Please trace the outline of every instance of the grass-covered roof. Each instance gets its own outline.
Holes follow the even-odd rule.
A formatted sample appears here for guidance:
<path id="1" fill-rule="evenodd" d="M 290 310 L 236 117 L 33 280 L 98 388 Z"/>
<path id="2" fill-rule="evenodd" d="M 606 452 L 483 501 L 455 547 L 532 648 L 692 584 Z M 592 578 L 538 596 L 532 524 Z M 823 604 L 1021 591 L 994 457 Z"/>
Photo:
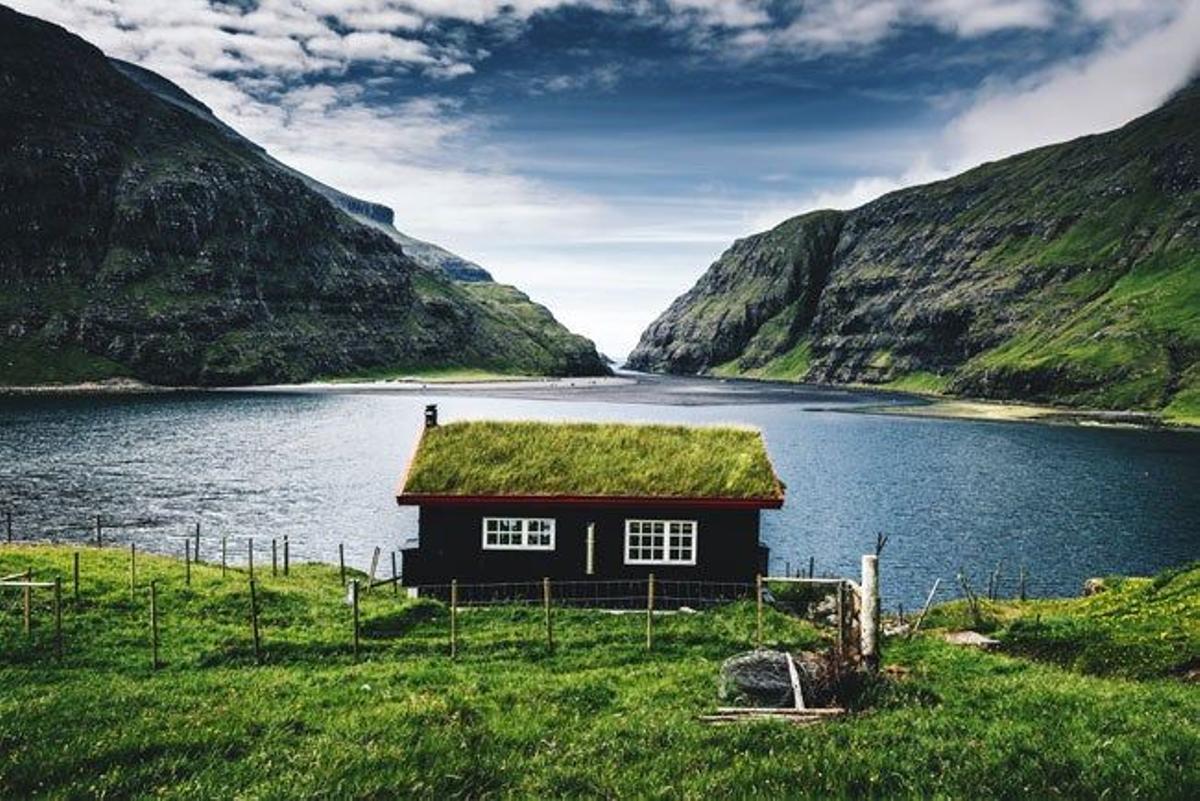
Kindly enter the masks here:
<path id="1" fill-rule="evenodd" d="M 749 428 L 618 424 L 473 421 L 452 423 L 425 429 L 400 493 L 404 496 L 462 496 L 657 498 L 781 501 L 783 491 L 769 460 L 760 432 Z"/>

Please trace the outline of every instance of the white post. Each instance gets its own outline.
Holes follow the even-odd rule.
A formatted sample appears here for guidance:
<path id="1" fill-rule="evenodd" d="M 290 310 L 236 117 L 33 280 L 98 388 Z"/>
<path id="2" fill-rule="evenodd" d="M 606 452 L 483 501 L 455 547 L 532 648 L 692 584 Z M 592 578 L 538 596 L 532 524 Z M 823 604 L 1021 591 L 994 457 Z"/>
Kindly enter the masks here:
<path id="1" fill-rule="evenodd" d="M 586 575 L 594 575 L 594 559 L 595 537 L 595 523 L 587 523 L 586 548 Z"/>
<path id="2" fill-rule="evenodd" d="M 862 555 L 862 571 L 860 615 L 861 653 L 864 663 L 872 670 L 877 669 L 879 660 L 878 649 L 878 614 L 880 603 L 878 576 L 878 557 L 872 554 Z"/>

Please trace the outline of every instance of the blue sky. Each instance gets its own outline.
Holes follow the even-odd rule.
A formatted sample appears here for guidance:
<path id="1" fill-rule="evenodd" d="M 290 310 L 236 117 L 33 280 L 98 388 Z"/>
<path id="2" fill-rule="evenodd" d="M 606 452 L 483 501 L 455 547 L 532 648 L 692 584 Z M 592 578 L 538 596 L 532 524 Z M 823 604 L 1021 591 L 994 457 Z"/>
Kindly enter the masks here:
<path id="1" fill-rule="evenodd" d="M 1026 148 L 1110 128 L 1154 107 L 1194 72 L 1200 52 L 1200 0 L 428 0 L 17 0 L 17 9 L 58 22 L 112 54 L 160 71 L 209 104 L 219 116 L 286 162 L 346 191 L 393 206 L 399 228 L 480 262 L 500 280 L 517 284 L 614 357 L 625 355 L 646 325 L 734 240 L 816 207 L 850 208 L 891 189 L 935 179 Z"/>

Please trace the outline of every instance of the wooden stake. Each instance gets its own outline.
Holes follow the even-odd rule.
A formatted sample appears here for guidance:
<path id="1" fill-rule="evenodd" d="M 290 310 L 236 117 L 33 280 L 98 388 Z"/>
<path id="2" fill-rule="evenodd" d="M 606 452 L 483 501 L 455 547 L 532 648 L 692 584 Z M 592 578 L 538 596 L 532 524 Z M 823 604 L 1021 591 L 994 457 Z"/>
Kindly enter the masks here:
<path id="1" fill-rule="evenodd" d="M 152 656 L 152 667 L 155 671 L 160 667 L 159 656 L 159 640 L 157 606 L 157 597 L 156 580 L 152 580 L 150 584 L 150 612 L 151 634 Z"/>
<path id="2" fill-rule="evenodd" d="M 73 593 L 76 604 L 78 604 L 80 597 L 80 553 L 76 550 L 73 554 Z"/>
<path id="3" fill-rule="evenodd" d="M 185 584 L 190 587 L 191 575 L 191 544 L 190 540 L 185 539 Z"/>
<path id="4" fill-rule="evenodd" d="M 23 592 L 23 623 L 24 635 L 31 635 L 31 604 L 32 600 L 31 595 L 31 587 L 27 585 L 32 581 L 32 569 L 27 569 L 25 573 L 25 579 L 26 585 Z"/>
<path id="5" fill-rule="evenodd" d="M 878 645 L 878 616 L 880 599 L 878 581 L 878 556 L 874 554 L 862 555 L 861 565 L 862 575 L 862 595 L 860 613 L 861 654 L 868 668 L 872 670 L 877 669 L 879 660 Z"/>
<path id="6" fill-rule="evenodd" d="M 341 581 L 344 587 L 346 584 L 346 572 L 344 552 L 344 544 L 339 543 L 338 549 L 339 553 L 339 561 Z"/>
<path id="7" fill-rule="evenodd" d="M 380 547 L 376 546 L 373 552 L 369 573 L 367 585 L 367 589 L 369 592 L 374 584 L 379 559 L 381 551 Z"/>
<path id="8" fill-rule="evenodd" d="M 457 580 L 452 580 L 451 584 L 450 603 L 450 637 L 451 659 L 456 658 L 457 652 L 457 613 L 458 587 Z"/>
<path id="9" fill-rule="evenodd" d="M 359 623 L 360 618 L 359 613 L 359 583 L 357 579 L 352 581 L 350 586 L 353 611 L 353 650 L 354 660 L 357 662 L 359 658 L 359 640 L 360 636 Z"/>
<path id="10" fill-rule="evenodd" d="M 277 540 L 272 537 L 271 544 L 272 578 L 277 577 Z"/>
<path id="11" fill-rule="evenodd" d="M 289 557 L 289 539 L 288 535 L 284 535 L 283 542 L 283 572 L 284 576 L 289 576 L 289 571 L 290 560 Z"/>
<path id="12" fill-rule="evenodd" d="M 810 579 L 814 577 L 815 569 L 815 557 L 810 556 L 808 573 L 808 576 Z"/>
<path id="13" fill-rule="evenodd" d="M 913 626 L 908 633 L 906 639 L 911 639 L 917 632 L 920 628 L 927 613 L 931 606 L 932 602 L 940 584 L 940 578 L 937 578 L 932 586 L 925 602 Z"/>
<path id="14" fill-rule="evenodd" d="M 647 590 L 646 638 L 646 646 L 648 651 L 652 648 L 653 638 L 653 617 L 655 590 L 655 576 L 651 572 L 648 577 Z"/>
<path id="15" fill-rule="evenodd" d="M 845 614 L 844 607 L 845 585 L 845 581 L 839 581 L 836 590 L 836 607 L 835 611 L 837 618 L 837 649 L 839 656 L 844 656 L 845 650 Z"/>
<path id="16" fill-rule="evenodd" d="M 130 588 L 131 598 L 134 597 L 136 589 L 136 544 L 132 542 L 130 544 Z"/>
<path id="17" fill-rule="evenodd" d="M 1019 579 L 1018 596 L 1020 601 L 1023 601 L 1027 600 L 1026 589 L 1026 585 L 1027 571 L 1024 565 L 1020 566 Z"/>
<path id="18" fill-rule="evenodd" d="M 761 648 L 763 641 L 763 578 L 761 574 L 756 574 L 756 647 Z"/>
<path id="19" fill-rule="evenodd" d="M 57 659 L 61 662 L 63 655 L 62 626 L 62 583 L 61 576 L 56 576 L 54 583 L 54 605 L 55 627 L 55 646 Z"/>
<path id="20" fill-rule="evenodd" d="M 227 537 L 223 535 L 221 539 L 221 569 L 222 577 L 225 577 L 227 573 Z"/>
<path id="21" fill-rule="evenodd" d="M 397 567 L 397 559 L 396 552 L 392 550 L 391 555 L 392 578 L 393 582 L 393 594 L 398 596 L 399 588 L 399 577 Z"/>
<path id="22" fill-rule="evenodd" d="M 249 577 L 252 582 L 254 578 L 254 540 L 251 536 L 248 540 L 248 559 Z"/>
<path id="23" fill-rule="evenodd" d="M 200 539 L 201 525 L 198 520 L 195 525 L 193 556 L 195 562 L 199 565 L 200 559 Z"/>
<path id="24" fill-rule="evenodd" d="M 549 577 L 544 577 L 543 582 L 543 600 L 547 642 L 548 648 L 553 649 L 554 645 L 551 612 L 551 581 Z"/>
<path id="25" fill-rule="evenodd" d="M 260 636 L 259 631 L 258 614 L 256 594 L 256 584 L 252 577 L 249 581 L 252 631 L 254 656 L 256 664 L 261 664 Z"/>
<path id="26" fill-rule="evenodd" d="M 794 708 L 797 710 L 805 710 L 805 705 L 802 688 L 797 668 L 793 657 L 790 652 L 785 652 L 789 675 L 794 697 Z"/>

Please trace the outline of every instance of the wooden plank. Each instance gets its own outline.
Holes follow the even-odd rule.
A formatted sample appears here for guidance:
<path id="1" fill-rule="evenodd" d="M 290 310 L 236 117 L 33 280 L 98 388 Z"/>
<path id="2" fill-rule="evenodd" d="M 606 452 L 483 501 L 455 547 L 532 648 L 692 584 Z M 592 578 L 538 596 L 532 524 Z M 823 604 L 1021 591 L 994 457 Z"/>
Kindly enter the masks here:
<path id="1" fill-rule="evenodd" d="M 802 690 L 796 665 L 793 657 L 790 652 L 785 652 L 787 662 L 789 671 L 789 676 L 794 696 L 795 709 L 800 710 L 805 709 Z"/>
<path id="2" fill-rule="evenodd" d="M 836 716 L 845 714 L 845 708 L 807 708 L 803 710 L 798 710 L 791 708 L 759 707 L 718 707 L 717 713 L 734 715 L 739 714 L 763 714 L 798 715 Z"/>

